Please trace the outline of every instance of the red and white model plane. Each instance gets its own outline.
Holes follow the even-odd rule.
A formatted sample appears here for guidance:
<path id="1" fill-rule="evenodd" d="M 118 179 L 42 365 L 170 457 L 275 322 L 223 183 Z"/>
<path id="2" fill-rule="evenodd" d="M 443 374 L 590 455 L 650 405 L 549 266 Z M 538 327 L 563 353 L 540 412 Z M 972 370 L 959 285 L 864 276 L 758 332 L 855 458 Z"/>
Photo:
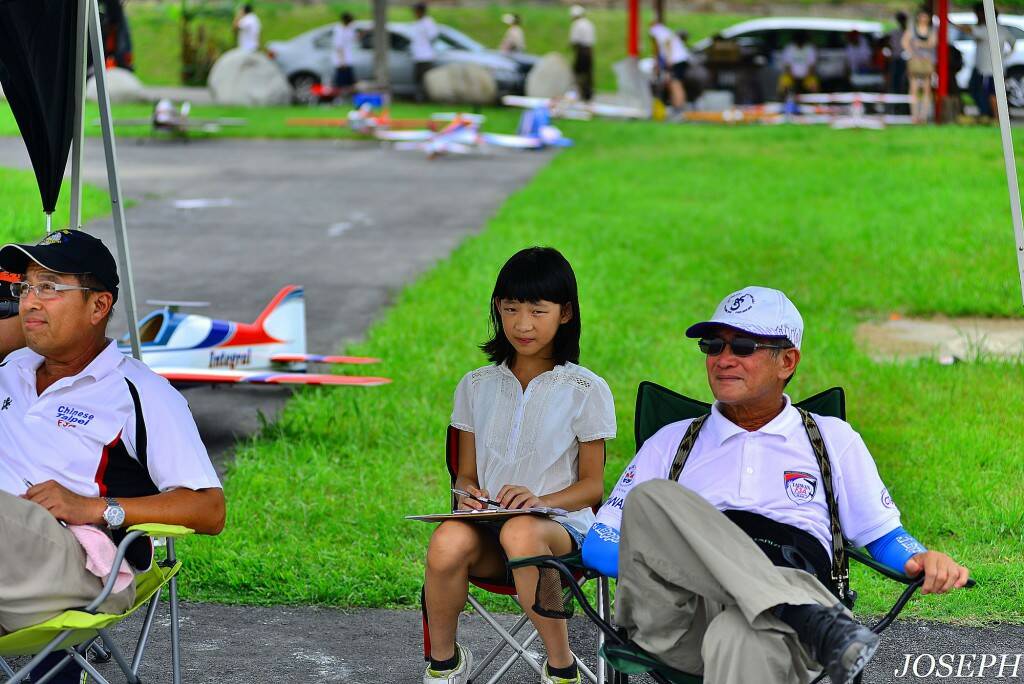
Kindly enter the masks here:
<path id="1" fill-rule="evenodd" d="M 215 384 L 284 384 L 374 386 L 391 382 L 388 378 L 308 373 L 309 364 L 379 364 L 379 358 L 317 355 L 306 353 L 304 289 L 290 284 L 279 291 L 253 323 L 240 323 L 178 312 L 179 307 L 206 305 L 198 302 L 152 302 L 165 305 L 139 322 L 142 360 L 156 372 L 178 387 Z M 130 354 L 128 344 L 121 343 L 121 349 Z"/>

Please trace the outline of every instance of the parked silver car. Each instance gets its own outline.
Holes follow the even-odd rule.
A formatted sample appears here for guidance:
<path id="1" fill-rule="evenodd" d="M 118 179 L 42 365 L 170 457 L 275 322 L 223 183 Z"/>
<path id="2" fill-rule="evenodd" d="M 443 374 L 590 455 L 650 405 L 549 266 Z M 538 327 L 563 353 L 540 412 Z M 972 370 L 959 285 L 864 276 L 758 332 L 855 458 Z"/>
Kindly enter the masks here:
<path id="1" fill-rule="evenodd" d="M 307 101 L 310 86 L 317 83 L 330 83 L 333 75 L 331 52 L 333 23 L 306 32 L 288 41 L 278 41 L 267 43 L 268 52 L 280 67 L 292 85 L 296 101 Z M 439 34 L 433 43 L 437 56 L 435 62 L 438 66 L 455 62 L 477 64 L 489 70 L 495 78 L 500 95 L 522 93 L 526 75 L 538 58 L 532 55 L 520 54 L 513 57 L 494 50 L 489 50 L 466 35 L 448 26 L 438 24 Z M 397 95 L 413 95 L 416 90 L 413 63 L 409 48 L 412 23 L 389 23 L 389 63 L 392 92 Z M 361 36 L 353 58 L 353 67 L 357 80 L 373 81 L 373 23 L 368 21 L 358 21 L 353 24 Z"/>

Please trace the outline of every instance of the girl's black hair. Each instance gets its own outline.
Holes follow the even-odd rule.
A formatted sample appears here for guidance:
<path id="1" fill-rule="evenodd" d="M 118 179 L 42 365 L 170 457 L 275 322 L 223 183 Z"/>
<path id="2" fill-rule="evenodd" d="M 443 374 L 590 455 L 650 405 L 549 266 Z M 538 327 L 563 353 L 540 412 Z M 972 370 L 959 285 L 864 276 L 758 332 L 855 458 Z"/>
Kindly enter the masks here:
<path id="1" fill-rule="evenodd" d="M 497 302 L 502 299 L 524 302 L 550 301 L 569 308 L 572 314 L 571 319 L 559 327 L 553 342 L 553 360 L 557 366 L 567 362 L 578 363 L 580 351 L 581 323 L 576 279 L 571 266 L 561 253 L 550 247 L 532 247 L 519 251 L 507 261 L 499 272 L 490 301 L 490 315 L 494 336 L 480 347 L 493 363 L 513 362 L 515 350 L 504 333 Z"/>

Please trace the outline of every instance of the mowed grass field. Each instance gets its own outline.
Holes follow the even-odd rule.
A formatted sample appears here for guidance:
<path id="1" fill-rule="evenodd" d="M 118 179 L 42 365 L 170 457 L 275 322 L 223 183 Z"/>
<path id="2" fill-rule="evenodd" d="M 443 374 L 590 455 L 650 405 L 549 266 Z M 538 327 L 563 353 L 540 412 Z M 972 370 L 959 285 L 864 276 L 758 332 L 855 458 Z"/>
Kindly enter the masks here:
<path id="1" fill-rule="evenodd" d="M 570 20 L 567 7 L 559 5 L 497 4 L 469 7 L 438 6 L 430 10 L 436 21 L 456 28 L 488 47 L 497 48 L 506 27 L 500 20 L 505 12 L 514 12 L 521 15 L 529 53 L 542 55 L 551 52 L 560 52 L 569 58 L 568 33 Z M 179 83 L 181 66 L 180 9 L 178 4 L 159 4 L 128 2 L 126 6 L 133 38 L 136 72 L 145 84 L 170 85 Z M 333 2 L 311 5 L 282 2 L 261 1 L 254 4 L 262 23 L 262 38 L 264 45 L 269 41 L 288 40 L 310 29 L 336 21 L 342 11 L 350 11 L 359 19 L 371 19 L 370 6 L 364 2 Z M 596 79 L 598 89 L 615 90 L 612 64 L 626 55 L 626 15 L 623 9 L 595 9 L 588 13 L 599 35 L 596 50 Z M 706 13 L 676 13 L 671 16 L 672 27 L 688 29 L 693 42 L 753 15 Z M 196 19 L 195 24 L 203 23 L 209 37 L 222 46 L 233 47 L 235 42 L 231 27 L 233 4 L 207 2 L 207 14 Z M 409 6 L 392 6 L 389 10 L 389 21 L 405 22 L 413 20 Z M 646 52 L 651 48 L 645 38 L 641 48 Z M 646 13 L 643 19 L 645 28 L 649 17 Z"/>
<path id="2" fill-rule="evenodd" d="M 5 243 L 14 241 L 21 242 L 34 241 L 46 234 L 45 218 L 34 173 L 25 171 L 0 168 L 0 239 Z M 87 219 L 110 211 L 107 194 L 92 186 L 86 184 L 83 188 L 83 218 Z M 68 227 L 69 207 L 69 186 L 65 181 L 51 222 L 54 230 Z"/>
<path id="3" fill-rule="evenodd" d="M 898 313 L 1021 317 L 1021 303 L 998 137 L 994 129 L 902 128 L 876 132 L 789 127 L 731 128 L 590 122 L 564 125 L 578 146 L 560 154 L 525 188 L 511 196 L 481 233 L 404 291 L 353 352 L 380 356 L 393 385 L 362 391 L 303 390 L 292 399 L 278 422 L 241 446 L 227 476 L 228 528 L 218 539 L 192 539 L 183 545 L 189 568 L 182 580 L 189 599 L 247 603 L 414 607 L 418 602 L 423 556 L 431 526 L 403 520 L 405 514 L 441 511 L 449 502 L 442 444 L 455 384 L 464 373 L 485 363 L 476 345 L 487 337 L 487 299 L 498 268 L 516 250 L 534 244 L 557 246 L 574 266 L 580 283 L 583 326 L 582 363 L 608 379 L 616 398 L 620 437 L 609 444 L 606 482 L 609 489 L 632 454 L 633 399 L 638 382 L 652 380 L 702 399 L 709 399 L 701 353 L 682 334 L 687 325 L 708 315 L 722 295 L 750 283 L 786 290 L 801 309 L 807 326 L 803 362 L 790 390 L 797 399 L 836 384 L 847 388 L 850 420 L 865 438 L 908 528 L 928 545 L 949 552 L 973 569 L 979 589 L 914 601 L 909 614 L 923 619 L 1024 622 L 1024 501 L 1020 495 L 1024 458 L 1020 432 L 1024 374 L 1019 364 L 988 361 L 943 367 L 931 361 L 879 365 L 853 339 L 857 323 Z M 857 569 L 862 612 L 879 613 L 894 596 L 894 588 Z"/>

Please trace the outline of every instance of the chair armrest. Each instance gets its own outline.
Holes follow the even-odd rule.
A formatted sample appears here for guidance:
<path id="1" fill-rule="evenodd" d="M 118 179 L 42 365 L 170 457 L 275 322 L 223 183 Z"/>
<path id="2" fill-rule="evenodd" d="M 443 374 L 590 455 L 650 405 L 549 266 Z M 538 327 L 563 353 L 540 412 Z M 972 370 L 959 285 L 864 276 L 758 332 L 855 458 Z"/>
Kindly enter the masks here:
<path id="1" fill-rule="evenodd" d="M 194 530 L 183 526 L 155 523 L 145 523 L 130 526 L 128 532 L 138 531 L 150 537 L 169 538 L 179 538 L 194 534 Z"/>
<path id="2" fill-rule="evenodd" d="M 582 563 L 582 551 L 578 550 L 562 556 L 541 556 L 510 559 L 508 564 L 511 569 L 526 567 L 547 567 L 560 570 L 563 568 L 571 573 L 581 573 L 590 578 L 596 577 L 600 574 L 588 568 Z"/>
<path id="3" fill-rule="evenodd" d="M 909 577 L 903 573 L 897 571 L 876 561 L 867 555 L 852 547 L 846 546 L 846 552 L 849 557 L 885 576 L 888 578 L 906 585 L 910 585 L 921 579 L 921 577 Z M 974 588 L 977 582 L 969 578 L 964 588 Z"/>

